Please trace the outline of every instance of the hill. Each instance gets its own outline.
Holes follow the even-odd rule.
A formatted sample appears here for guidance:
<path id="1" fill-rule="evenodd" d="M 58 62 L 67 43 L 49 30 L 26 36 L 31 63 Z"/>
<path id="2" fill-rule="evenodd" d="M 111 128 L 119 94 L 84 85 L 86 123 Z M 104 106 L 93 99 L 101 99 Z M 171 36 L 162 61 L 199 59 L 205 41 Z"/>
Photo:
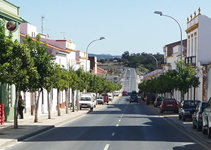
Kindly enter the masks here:
<path id="1" fill-rule="evenodd" d="M 96 56 L 97 58 L 97 60 L 104 59 L 110 59 L 116 57 L 123 57 L 121 55 L 117 55 L 103 54 L 89 54 L 89 56 Z"/>

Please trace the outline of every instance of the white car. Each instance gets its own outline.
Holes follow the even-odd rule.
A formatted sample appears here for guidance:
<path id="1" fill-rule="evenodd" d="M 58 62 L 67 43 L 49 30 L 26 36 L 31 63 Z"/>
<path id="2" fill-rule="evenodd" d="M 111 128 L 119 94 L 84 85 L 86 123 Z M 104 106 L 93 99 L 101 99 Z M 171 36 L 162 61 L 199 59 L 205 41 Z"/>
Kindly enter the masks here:
<path id="1" fill-rule="evenodd" d="M 108 93 L 109 102 L 110 101 L 114 100 L 113 99 L 113 94 L 112 93 Z"/>
<path id="2" fill-rule="evenodd" d="M 104 102 L 103 96 L 98 96 L 97 99 L 97 104 L 102 104 L 103 106 Z"/>
<path id="3" fill-rule="evenodd" d="M 119 96 L 119 91 L 114 91 L 114 96 Z"/>
<path id="4" fill-rule="evenodd" d="M 90 108 L 90 110 L 94 110 L 92 109 L 96 107 L 96 100 L 94 100 L 94 98 L 92 94 L 86 93 L 88 94 L 82 94 L 79 102 L 80 106 L 80 110 L 83 108 Z"/>

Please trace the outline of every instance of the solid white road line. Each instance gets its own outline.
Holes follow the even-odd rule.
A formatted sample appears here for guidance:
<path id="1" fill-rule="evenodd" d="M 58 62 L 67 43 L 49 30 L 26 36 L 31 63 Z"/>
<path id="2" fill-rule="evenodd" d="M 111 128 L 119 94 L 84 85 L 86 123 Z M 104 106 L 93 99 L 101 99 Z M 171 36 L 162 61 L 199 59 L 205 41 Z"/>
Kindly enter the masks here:
<path id="1" fill-rule="evenodd" d="M 106 144 L 105 148 L 104 149 L 104 150 L 108 150 L 109 146 L 109 144 Z"/>

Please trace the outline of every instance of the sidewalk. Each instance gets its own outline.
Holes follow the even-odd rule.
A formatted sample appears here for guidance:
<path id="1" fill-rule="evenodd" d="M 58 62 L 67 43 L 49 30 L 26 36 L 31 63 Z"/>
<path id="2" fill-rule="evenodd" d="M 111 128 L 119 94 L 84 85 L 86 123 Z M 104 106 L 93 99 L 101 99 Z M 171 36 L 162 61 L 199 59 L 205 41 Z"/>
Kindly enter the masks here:
<path id="1" fill-rule="evenodd" d="M 65 109 L 61 109 L 61 116 L 57 116 L 57 111 L 51 113 L 51 119 L 48 119 L 48 114 L 39 114 L 38 117 L 38 122 L 34 124 L 34 117 L 29 114 L 24 114 L 24 119 L 18 119 L 18 129 L 14 129 L 14 120 L 5 122 L 3 125 L 0 125 L 0 149 L 5 147 L 16 143 L 17 142 L 25 139 L 35 135 L 66 123 L 70 122 L 70 121 L 87 114 L 91 110 L 85 108 L 81 110 L 80 109 L 77 113 L 77 108 L 74 113 L 73 111 L 69 109 L 69 113 L 67 115 Z M 96 105 L 96 108 L 93 109 L 96 110 L 106 106 L 108 105 Z M 115 101 L 118 97 L 114 97 L 114 99 L 111 103 Z"/>
<path id="2" fill-rule="evenodd" d="M 204 135 L 201 131 L 197 131 L 197 130 L 192 128 L 192 123 L 191 119 L 186 121 L 179 120 L 178 114 L 177 114 L 170 112 L 165 112 L 160 116 L 162 116 L 177 127 L 190 136 L 196 139 L 204 145 L 210 148 L 211 148 L 211 139 L 209 139 L 207 135 Z M 150 108 L 153 110 L 158 114 L 160 115 L 159 107 L 154 107 L 153 104 L 148 105 L 146 106 Z M 143 100 L 142 102 L 144 103 Z"/>

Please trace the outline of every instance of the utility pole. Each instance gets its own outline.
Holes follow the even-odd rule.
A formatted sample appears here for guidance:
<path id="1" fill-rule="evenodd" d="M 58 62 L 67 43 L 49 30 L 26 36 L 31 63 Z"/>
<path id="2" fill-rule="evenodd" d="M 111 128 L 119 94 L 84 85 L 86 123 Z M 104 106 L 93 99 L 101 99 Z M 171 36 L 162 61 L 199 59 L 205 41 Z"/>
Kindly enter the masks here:
<path id="1" fill-rule="evenodd" d="M 43 21 L 45 17 L 43 15 L 42 17 L 42 21 L 41 32 L 43 35 L 43 29 L 44 31 L 43 25 Z"/>
<path id="2" fill-rule="evenodd" d="M 65 33 L 67 32 L 60 32 L 63 34 L 64 40 L 66 40 Z"/>

